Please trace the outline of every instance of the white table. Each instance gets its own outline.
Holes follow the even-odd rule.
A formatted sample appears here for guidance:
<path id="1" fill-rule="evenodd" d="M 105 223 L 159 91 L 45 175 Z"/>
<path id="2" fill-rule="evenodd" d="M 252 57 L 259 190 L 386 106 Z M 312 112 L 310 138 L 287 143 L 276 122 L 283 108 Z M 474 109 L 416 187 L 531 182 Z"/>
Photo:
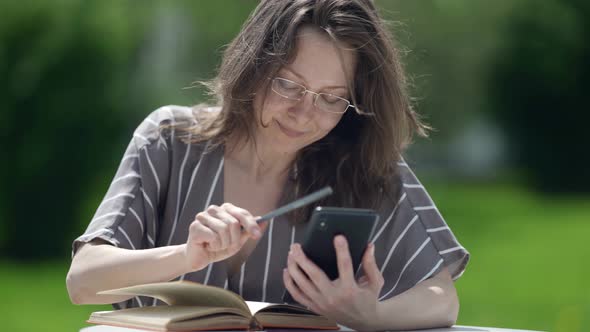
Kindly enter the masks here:
<path id="1" fill-rule="evenodd" d="M 489 327 L 467 326 L 456 325 L 450 328 L 441 328 L 421 330 L 403 331 L 398 332 L 417 332 L 421 331 L 430 332 L 539 332 L 541 331 L 521 330 Z M 100 325 L 95 326 L 87 327 L 80 330 L 80 332 L 146 332 L 146 330 L 142 330 L 125 328 L 108 326 Z M 314 330 L 291 330 L 269 329 L 268 331 L 276 332 L 299 331 L 306 331 L 311 332 Z M 344 328 L 340 331 L 351 331 L 350 329 Z M 321 331 L 324 332 L 331 332 L 329 331 Z M 238 332 L 244 332 L 243 330 Z"/>

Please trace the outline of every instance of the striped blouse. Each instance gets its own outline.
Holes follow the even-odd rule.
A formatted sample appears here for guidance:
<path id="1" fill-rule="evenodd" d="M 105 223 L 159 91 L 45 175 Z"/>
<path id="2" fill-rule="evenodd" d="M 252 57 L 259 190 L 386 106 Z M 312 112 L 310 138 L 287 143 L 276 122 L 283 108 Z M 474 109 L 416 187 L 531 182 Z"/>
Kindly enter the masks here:
<path id="1" fill-rule="evenodd" d="M 183 121 L 195 121 L 190 107 L 166 106 L 151 113 L 136 129 L 108 191 L 83 235 L 74 240 L 72 255 L 84 243 L 100 238 L 117 247 L 136 250 L 186 243 L 189 226 L 196 214 L 212 204 L 223 204 L 223 175 L 224 161 L 222 148 L 206 151 L 207 142 L 187 145 L 173 134 L 163 136 L 159 128 L 161 124 L 173 124 Z M 401 293 L 434 275 L 446 265 L 454 280 L 461 276 L 469 259 L 469 253 L 459 243 L 422 185 L 405 162 L 398 163 L 403 188 L 398 200 L 384 202 L 378 210 L 380 218 L 370 241 L 374 243 L 376 260 L 385 281 L 379 299 L 384 300 Z M 282 216 L 271 221 L 259 243 L 237 273 L 228 276 L 226 261 L 216 262 L 199 271 L 183 275 L 178 278 L 225 288 L 237 293 L 247 300 L 269 302 L 280 302 L 285 288 L 282 281 L 282 269 L 286 267 L 287 255 L 291 244 L 302 240 L 305 223 L 288 223 Z M 116 309 L 157 304 L 156 300 L 145 297 L 136 297 L 124 302 L 113 304 Z"/>

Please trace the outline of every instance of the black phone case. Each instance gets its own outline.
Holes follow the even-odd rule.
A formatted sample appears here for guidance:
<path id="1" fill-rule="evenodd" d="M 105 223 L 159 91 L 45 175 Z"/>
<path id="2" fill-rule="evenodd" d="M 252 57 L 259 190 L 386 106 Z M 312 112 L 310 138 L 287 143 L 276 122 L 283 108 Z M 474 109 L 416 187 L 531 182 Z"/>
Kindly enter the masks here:
<path id="1" fill-rule="evenodd" d="M 322 269 L 331 280 L 338 278 L 338 269 L 337 265 L 336 254 L 333 243 L 333 238 L 337 235 L 341 234 L 346 237 L 351 255 L 353 266 L 353 271 L 356 273 L 367 245 L 377 223 L 379 216 L 374 210 L 366 209 L 327 207 L 317 207 L 314 211 L 310 220 L 306 228 L 305 234 L 301 245 L 306 256 Z M 291 303 L 295 302 L 288 291 L 284 291 L 283 302 Z"/>

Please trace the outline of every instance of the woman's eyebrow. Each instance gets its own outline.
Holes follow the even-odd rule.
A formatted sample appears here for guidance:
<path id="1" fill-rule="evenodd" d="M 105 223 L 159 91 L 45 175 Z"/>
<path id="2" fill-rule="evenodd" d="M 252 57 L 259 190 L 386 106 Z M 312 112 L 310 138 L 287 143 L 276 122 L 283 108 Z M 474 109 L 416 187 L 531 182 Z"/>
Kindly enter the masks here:
<path id="1" fill-rule="evenodd" d="M 285 67 L 281 68 L 291 73 L 295 76 L 300 79 L 307 84 L 306 82 L 307 82 L 305 78 L 303 76 L 292 69 Z M 345 86 L 339 85 L 336 85 L 332 86 L 328 86 L 322 87 L 322 90 L 327 89 L 344 89 L 348 90 L 349 89 Z"/>

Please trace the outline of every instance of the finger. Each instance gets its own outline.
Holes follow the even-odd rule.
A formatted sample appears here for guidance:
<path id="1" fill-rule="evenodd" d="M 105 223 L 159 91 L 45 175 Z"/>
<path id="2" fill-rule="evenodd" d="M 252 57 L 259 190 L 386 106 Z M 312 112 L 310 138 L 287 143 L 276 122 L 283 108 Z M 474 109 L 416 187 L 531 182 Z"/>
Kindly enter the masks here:
<path id="1" fill-rule="evenodd" d="M 325 291 L 331 290 L 332 286 L 330 279 L 327 276 L 319 267 L 308 258 L 306 256 L 299 244 L 292 244 L 290 254 L 291 259 L 295 261 L 297 265 L 307 276 L 306 280 L 310 280 L 313 284 L 318 289 Z M 297 278 L 295 282 L 299 282 Z"/>
<path id="2" fill-rule="evenodd" d="M 204 246 L 211 250 L 218 250 L 221 244 L 220 240 L 218 236 L 214 231 L 207 227 L 197 220 L 191 223 L 189 230 L 189 242 L 194 245 Z"/>
<path id="3" fill-rule="evenodd" d="M 240 223 L 235 217 L 228 213 L 224 210 L 220 210 L 216 213 L 216 217 L 221 220 L 227 225 L 227 229 L 229 234 L 229 240 L 228 247 L 238 247 L 240 243 L 241 236 Z"/>
<path id="4" fill-rule="evenodd" d="M 363 286 L 369 285 L 368 284 L 368 278 L 364 275 L 362 276 L 357 280 L 357 284 L 362 287 Z"/>
<path id="5" fill-rule="evenodd" d="M 239 221 L 241 226 L 250 234 L 251 234 L 253 238 L 257 239 L 262 236 L 262 231 L 260 227 L 256 222 L 256 220 L 252 214 L 248 211 L 242 208 L 236 206 L 230 203 L 224 203 L 222 206 L 223 209 L 233 216 Z"/>
<path id="6" fill-rule="evenodd" d="M 371 288 L 377 292 L 379 292 L 383 286 L 384 280 L 382 275 L 377 265 L 376 260 L 374 254 L 374 244 L 370 243 L 364 253 L 362 263 L 364 272 L 369 284 Z"/>
<path id="7" fill-rule="evenodd" d="M 245 243 L 250 239 L 250 235 L 249 234 L 245 232 L 241 232 L 240 235 L 240 244 L 239 246 L 240 248 L 244 246 Z"/>
<path id="8" fill-rule="evenodd" d="M 310 279 L 303 272 L 297 264 L 297 263 L 290 253 L 287 260 L 287 269 L 290 276 L 294 281 L 303 294 L 304 294 L 309 298 L 313 300 L 322 297 L 318 289 Z"/>
<path id="9" fill-rule="evenodd" d="M 265 227 L 267 227 L 270 222 L 270 220 L 264 220 L 266 221 L 257 222 L 258 225 L 260 229 L 265 229 Z"/>
<path id="10" fill-rule="evenodd" d="M 230 256 L 231 256 L 238 252 L 251 238 L 249 234 L 245 232 L 240 232 L 238 243 L 234 244 L 233 246 L 229 248 L 229 252 Z"/>
<path id="11" fill-rule="evenodd" d="M 313 302 L 302 292 L 294 281 L 289 274 L 288 269 L 283 269 L 283 279 L 285 287 L 295 301 L 306 307 L 310 308 L 314 307 Z"/>
<path id="12" fill-rule="evenodd" d="M 219 238 L 220 242 L 220 249 L 224 249 L 228 248 L 230 241 L 229 226 L 223 221 L 215 217 L 208 213 L 203 213 L 199 220 L 202 224 L 215 232 Z"/>
<path id="13" fill-rule="evenodd" d="M 351 286 L 355 283 L 354 274 L 352 263 L 352 259 L 350 253 L 347 241 L 345 237 L 341 235 L 337 235 L 334 239 L 334 245 L 336 253 L 337 259 L 337 263 L 339 274 L 339 278 L 344 286 Z"/>

